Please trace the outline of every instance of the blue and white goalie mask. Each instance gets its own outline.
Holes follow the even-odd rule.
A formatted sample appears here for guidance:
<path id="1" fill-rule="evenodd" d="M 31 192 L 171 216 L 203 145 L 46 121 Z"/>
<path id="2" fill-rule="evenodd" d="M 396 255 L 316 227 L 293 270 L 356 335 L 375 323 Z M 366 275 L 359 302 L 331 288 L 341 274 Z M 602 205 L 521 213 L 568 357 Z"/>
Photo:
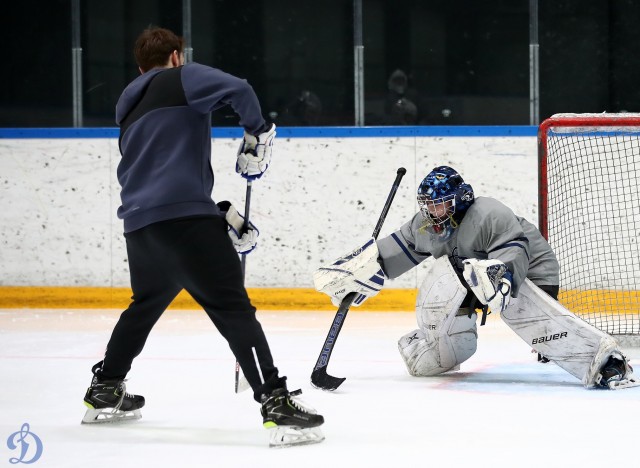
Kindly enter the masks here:
<path id="1" fill-rule="evenodd" d="M 452 168 L 446 166 L 440 166 L 432 170 L 423 180 L 418 188 L 417 199 L 421 214 L 425 220 L 425 227 L 430 228 L 438 235 L 448 237 L 453 230 L 457 228 L 467 210 L 474 201 L 474 195 L 472 187 L 464 182 L 463 178 Z"/>

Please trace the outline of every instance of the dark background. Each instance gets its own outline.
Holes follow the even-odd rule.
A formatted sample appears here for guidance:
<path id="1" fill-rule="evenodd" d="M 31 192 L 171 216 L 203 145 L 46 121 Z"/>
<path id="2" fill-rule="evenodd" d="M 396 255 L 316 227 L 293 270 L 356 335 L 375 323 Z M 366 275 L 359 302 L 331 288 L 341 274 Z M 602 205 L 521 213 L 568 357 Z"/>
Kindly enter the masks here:
<path id="1" fill-rule="evenodd" d="M 366 125 L 529 125 L 529 0 L 364 0 L 363 7 L 365 118 Z M 281 125 L 354 125 L 353 0 L 281 1 L 191 0 L 193 60 L 247 79 L 258 93 L 265 117 Z M 539 0 L 540 81 L 540 120 L 559 112 L 640 112 L 640 89 L 637 84 L 640 50 L 640 2 L 629 0 Z M 2 25 L 4 63 L 0 91 L 0 127 L 73 127 L 71 0 L 24 1 L 5 4 Z M 182 35 L 182 0 L 83 0 L 81 6 L 83 125 L 114 127 L 114 108 L 121 91 L 138 73 L 132 54 L 133 41 L 149 24 L 167 27 Z M 229 108 L 214 114 L 214 125 L 236 126 L 237 118 Z M 390 77 L 397 69 L 393 83 L 400 84 L 399 93 L 389 90 Z"/>

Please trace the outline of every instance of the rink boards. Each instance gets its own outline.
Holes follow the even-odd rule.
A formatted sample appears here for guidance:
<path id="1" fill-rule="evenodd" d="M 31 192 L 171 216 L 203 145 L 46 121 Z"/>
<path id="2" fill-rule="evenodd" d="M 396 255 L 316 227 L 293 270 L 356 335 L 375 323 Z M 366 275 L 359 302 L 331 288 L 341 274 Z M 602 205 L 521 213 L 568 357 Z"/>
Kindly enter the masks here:
<path id="1" fill-rule="evenodd" d="M 449 127 L 279 128 L 271 166 L 265 176 L 254 183 L 251 218 L 261 232 L 258 248 L 248 257 L 246 281 L 255 305 L 261 309 L 332 310 L 327 298 L 312 289 L 312 271 L 363 244 L 373 229 L 399 166 L 408 169 L 380 234 L 382 238 L 398 228 L 416 212 L 415 192 L 421 179 L 434 166 L 444 164 L 457 168 L 474 188 L 477 196 L 494 196 L 535 224 L 538 220 L 536 127 Z M 121 222 L 115 215 L 119 202 L 119 187 L 115 174 L 120 157 L 117 142 L 117 129 L 0 129 L 0 265 L 0 301 L 3 307 L 126 307 L 130 298 L 128 266 Z M 242 207 L 246 183 L 233 171 L 240 133 L 238 129 L 215 129 L 212 135 L 212 163 L 215 175 L 214 200 L 227 199 Z M 428 267 L 428 261 L 394 281 L 388 281 L 382 294 L 364 305 L 369 310 L 412 310 L 416 291 Z M 187 296 L 179 296 L 173 307 L 191 309 L 197 307 Z M 606 287 L 608 298 L 638 293 L 634 292 L 615 292 Z M 620 291 L 634 289 L 621 282 Z M 577 294 L 596 295 L 588 289 Z M 608 300 L 608 310 L 617 302 Z"/>

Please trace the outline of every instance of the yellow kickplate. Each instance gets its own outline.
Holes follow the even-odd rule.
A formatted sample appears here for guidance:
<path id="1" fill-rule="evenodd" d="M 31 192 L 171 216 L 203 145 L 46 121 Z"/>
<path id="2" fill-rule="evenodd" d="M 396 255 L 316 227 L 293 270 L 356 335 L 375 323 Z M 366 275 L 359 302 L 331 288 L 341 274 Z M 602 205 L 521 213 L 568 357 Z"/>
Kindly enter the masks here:
<path id="1" fill-rule="evenodd" d="M 128 288 L 90 287 L 37 287 L 3 286 L 0 290 L 0 309 L 31 308 L 80 309 L 126 309 L 131 302 L 132 291 Z M 326 295 L 311 288 L 249 288 L 248 292 L 252 303 L 258 310 L 294 310 L 333 311 L 337 309 Z M 352 307 L 352 311 L 414 311 L 416 291 L 412 289 L 387 289 L 367 301 L 361 307 Z M 198 310 L 202 308 L 183 290 L 170 305 L 169 309 Z"/>
<path id="2" fill-rule="evenodd" d="M 51 287 L 29 286 L 0 286 L 0 309 L 22 309 L 26 308 L 41 309 L 126 309 L 131 302 L 132 291 L 128 288 L 94 287 Z M 640 301 L 640 291 L 587 290 L 589 291 L 562 290 L 559 297 L 561 303 L 579 315 L 602 312 L 610 314 L 626 313 L 637 314 Z M 248 292 L 252 303 L 258 310 L 288 310 L 337 311 L 327 296 L 311 288 L 249 288 Z M 385 289 L 359 307 L 351 307 L 351 311 L 415 311 L 416 289 Z M 174 300 L 169 309 L 201 310 L 200 306 L 183 290 Z"/>

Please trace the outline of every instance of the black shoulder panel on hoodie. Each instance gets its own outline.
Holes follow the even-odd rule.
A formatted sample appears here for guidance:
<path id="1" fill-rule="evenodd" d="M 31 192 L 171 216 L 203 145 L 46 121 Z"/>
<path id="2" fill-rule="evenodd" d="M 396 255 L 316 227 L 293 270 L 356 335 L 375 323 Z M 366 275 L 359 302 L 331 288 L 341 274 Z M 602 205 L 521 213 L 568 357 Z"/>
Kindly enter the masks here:
<path id="1" fill-rule="evenodd" d="M 168 69 L 159 73 L 150 80 L 138 103 L 134 105 L 128 114 L 122 121 L 120 128 L 120 141 L 129 126 L 149 112 L 157 109 L 169 107 L 184 106 L 188 105 L 182 84 L 181 75 L 182 67 Z"/>

